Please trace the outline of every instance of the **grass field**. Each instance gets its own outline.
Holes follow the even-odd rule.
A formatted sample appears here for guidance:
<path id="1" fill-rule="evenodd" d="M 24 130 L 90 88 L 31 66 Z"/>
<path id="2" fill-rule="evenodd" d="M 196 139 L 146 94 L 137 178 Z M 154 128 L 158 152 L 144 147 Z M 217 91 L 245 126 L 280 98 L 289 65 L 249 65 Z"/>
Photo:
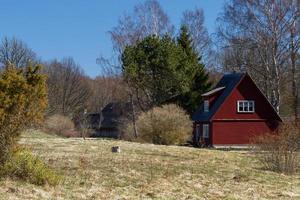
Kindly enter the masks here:
<path id="1" fill-rule="evenodd" d="M 163 146 L 125 142 L 123 141 L 99 139 L 66 139 L 48 135 L 35 131 L 23 133 L 20 143 L 31 149 L 38 156 L 64 176 L 63 181 L 57 186 L 36 186 L 28 183 L 6 179 L 0 181 L 0 199 L 119 199 L 244 199 L 300 199 L 300 174 L 292 176 L 285 175 L 263 170 L 250 152 L 244 151 L 227 151 L 191 148 L 187 147 Z M 111 153 L 110 148 L 115 145 L 121 146 L 121 153 Z"/>

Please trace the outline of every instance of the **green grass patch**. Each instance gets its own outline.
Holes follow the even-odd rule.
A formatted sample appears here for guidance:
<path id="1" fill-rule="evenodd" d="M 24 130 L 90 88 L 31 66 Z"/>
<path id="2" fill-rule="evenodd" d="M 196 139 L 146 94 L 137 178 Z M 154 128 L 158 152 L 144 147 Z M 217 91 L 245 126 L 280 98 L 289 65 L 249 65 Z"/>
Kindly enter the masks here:
<path id="1" fill-rule="evenodd" d="M 13 153 L 9 160 L 0 168 L 0 177 L 9 177 L 15 179 L 26 181 L 36 185 L 46 185 L 44 184 L 52 185 L 56 185 L 61 181 L 61 176 L 56 172 L 45 164 L 42 160 L 35 156 L 28 150 L 24 149 L 20 149 Z"/>

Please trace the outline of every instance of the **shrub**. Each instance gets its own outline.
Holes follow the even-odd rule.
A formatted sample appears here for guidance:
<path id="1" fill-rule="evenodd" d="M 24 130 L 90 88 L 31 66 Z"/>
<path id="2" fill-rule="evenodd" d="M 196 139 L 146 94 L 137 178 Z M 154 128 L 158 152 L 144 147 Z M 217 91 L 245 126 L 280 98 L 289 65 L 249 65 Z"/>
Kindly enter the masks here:
<path id="1" fill-rule="evenodd" d="M 16 143 L 22 130 L 27 127 L 42 121 L 44 111 L 47 105 L 47 94 L 45 76 L 39 73 L 41 67 L 39 66 L 33 67 L 29 66 L 23 69 L 18 69 L 11 65 L 7 65 L 4 70 L 0 72 L 0 166 L 4 164 L 8 158 L 10 153 L 17 143 Z"/>
<path id="2" fill-rule="evenodd" d="M 146 112 L 139 115 L 136 122 L 138 133 L 138 139 L 147 142 L 157 144 L 169 145 L 178 144 L 182 144 L 186 142 L 190 138 L 192 131 L 192 123 L 185 111 L 181 108 L 173 104 L 168 105 L 164 105 L 161 107 L 156 107 Z M 130 123 L 127 131 L 131 129 L 132 125 Z"/>
<path id="3" fill-rule="evenodd" d="M 133 121 L 131 116 L 131 120 L 129 117 L 125 117 L 119 120 L 118 130 L 120 134 L 119 137 L 120 139 L 128 141 L 134 141 L 138 138 L 135 137 L 133 126 Z"/>
<path id="4" fill-rule="evenodd" d="M 24 150 L 18 150 L 14 153 L 12 155 L 5 163 L 0 169 L 0 175 L 3 176 L 7 176 L 11 178 L 16 179 L 27 181 L 33 184 L 40 185 L 48 184 L 51 185 L 57 185 L 59 182 L 61 178 L 58 174 L 51 169 L 42 161 L 33 155 L 28 151 L 23 149 Z"/>
<path id="5" fill-rule="evenodd" d="M 47 132 L 56 134 L 57 135 L 67 137 L 77 136 L 77 135 L 74 130 L 74 124 L 72 121 L 72 120 L 65 116 L 56 114 L 47 118 L 45 122 L 45 128 Z"/>
<path id="6" fill-rule="evenodd" d="M 68 138 L 73 137 L 81 137 L 82 133 L 81 135 L 81 132 L 74 130 L 67 130 L 63 131 L 61 136 Z"/>
<path id="7" fill-rule="evenodd" d="M 293 123 L 286 123 L 280 127 L 278 131 L 278 135 L 271 134 L 267 134 L 260 136 L 254 140 L 256 145 L 255 149 L 257 154 L 256 154 L 259 160 L 263 165 L 266 169 L 278 172 L 281 172 L 289 174 L 293 173 L 298 170 L 299 170 L 300 166 L 300 128 L 299 124 Z"/>

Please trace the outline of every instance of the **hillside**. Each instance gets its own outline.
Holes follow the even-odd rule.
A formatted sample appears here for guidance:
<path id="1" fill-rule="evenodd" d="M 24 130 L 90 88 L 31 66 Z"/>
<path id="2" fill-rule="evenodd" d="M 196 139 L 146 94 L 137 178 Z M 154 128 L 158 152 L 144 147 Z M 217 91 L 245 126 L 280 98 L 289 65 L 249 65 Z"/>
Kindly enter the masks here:
<path id="1" fill-rule="evenodd" d="M 23 133 L 20 143 L 32 149 L 34 153 L 63 174 L 64 180 L 61 184 L 55 187 L 46 186 L 42 187 L 22 182 L 10 180 L 0 180 L 0 199 L 292 199 L 300 199 L 300 175 L 288 176 L 263 170 L 251 153 L 244 151 L 228 151 L 200 149 L 186 147 L 166 146 L 133 143 L 115 140 L 95 139 L 84 140 L 80 139 L 66 139 L 48 135 L 35 131 Z M 111 153 L 110 148 L 115 145 L 121 146 L 122 153 L 118 154 Z"/>

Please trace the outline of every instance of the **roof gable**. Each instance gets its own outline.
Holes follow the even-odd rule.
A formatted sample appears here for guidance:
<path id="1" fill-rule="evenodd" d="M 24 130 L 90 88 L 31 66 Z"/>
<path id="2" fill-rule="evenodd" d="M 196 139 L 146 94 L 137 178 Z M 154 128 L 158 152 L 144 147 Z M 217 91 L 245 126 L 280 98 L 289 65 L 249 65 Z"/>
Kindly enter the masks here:
<path id="1" fill-rule="evenodd" d="M 211 107 L 209 112 L 203 112 L 203 103 L 201 104 L 199 108 L 192 117 L 192 120 L 197 121 L 209 121 L 228 96 L 230 95 L 234 88 L 235 88 L 245 75 L 244 73 L 232 73 L 230 74 L 225 74 L 215 87 L 213 90 L 217 89 L 218 88 L 224 88 L 222 92 L 215 102 Z"/>
<path id="2" fill-rule="evenodd" d="M 238 100 L 254 100 L 255 102 L 255 110 L 254 114 L 250 115 L 245 118 L 268 120 L 275 120 L 282 121 L 281 117 L 279 115 L 268 99 L 255 83 L 253 79 L 247 73 L 233 92 L 235 94 L 233 94 L 229 97 L 227 101 L 232 101 L 233 97 L 237 94 L 241 94 L 241 98 L 237 99 L 235 97 L 235 105 Z M 237 117 L 238 116 L 243 119 L 245 117 L 243 113 L 235 113 Z M 223 105 L 223 106 L 227 106 L 228 105 L 225 101 Z M 215 116 L 218 115 L 216 112 Z"/>
<path id="3" fill-rule="evenodd" d="M 244 82 L 246 81 L 251 84 L 253 89 L 248 91 L 243 91 L 246 92 L 252 92 L 250 93 L 251 95 L 253 91 L 254 92 L 261 98 L 259 98 L 267 108 L 268 111 L 271 112 L 270 116 L 272 116 L 277 120 L 282 121 L 280 117 L 271 104 L 268 100 L 260 90 L 255 83 L 247 73 L 234 73 L 230 74 L 225 74 L 216 86 L 214 90 L 212 90 L 213 92 L 216 88 L 225 87 L 219 97 L 218 97 L 213 105 L 211 105 L 209 112 L 203 112 L 203 105 L 202 103 L 198 111 L 193 115 L 192 119 L 195 121 L 210 121 L 218 112 L 223 105 L 226 100 L 231 98 L 233 91 L 237 90 L 237 89 L 242 81 Z M 234 105 L 236 105 L 236 102 L 234 102 Z"/>

